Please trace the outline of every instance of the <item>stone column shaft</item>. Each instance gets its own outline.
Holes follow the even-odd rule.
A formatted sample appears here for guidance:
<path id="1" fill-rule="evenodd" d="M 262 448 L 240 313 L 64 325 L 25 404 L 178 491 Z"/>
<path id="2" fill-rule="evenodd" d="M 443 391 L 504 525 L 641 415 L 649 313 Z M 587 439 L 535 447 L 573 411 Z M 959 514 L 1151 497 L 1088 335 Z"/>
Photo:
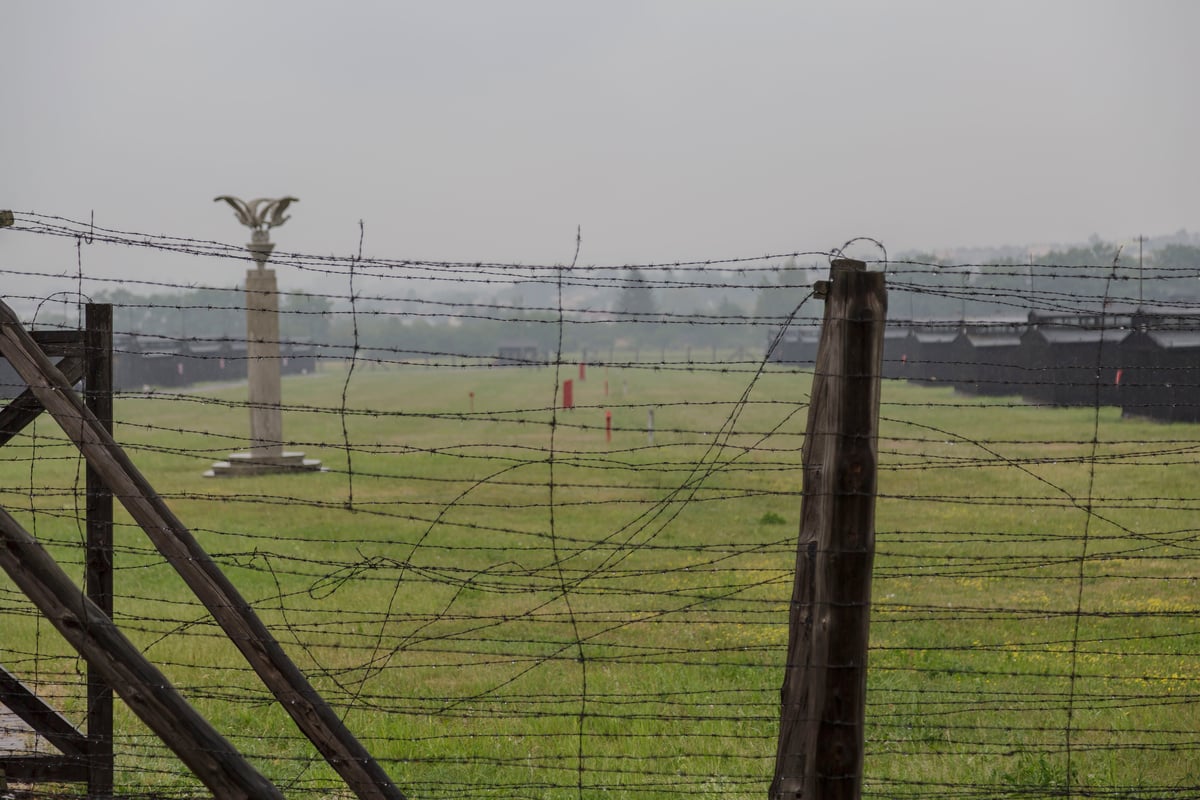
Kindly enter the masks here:
<path id="1" fill-rule="evenodd" d="M 281 387 L 278 300 L 275 270 L 255 268 L 248 270 L 246 281 L 248 399 L 250 406 L 251 453 L 253 457 L 279 458 L 282 454 Z"/>

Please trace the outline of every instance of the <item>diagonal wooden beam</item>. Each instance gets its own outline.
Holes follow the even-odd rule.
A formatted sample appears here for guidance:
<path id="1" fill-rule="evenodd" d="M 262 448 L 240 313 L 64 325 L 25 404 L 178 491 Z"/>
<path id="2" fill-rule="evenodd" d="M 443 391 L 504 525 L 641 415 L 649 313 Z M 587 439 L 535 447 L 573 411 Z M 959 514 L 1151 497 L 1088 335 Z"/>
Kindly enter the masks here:
<path id="1" fill-rule="evenodd" d="M 32 339 L 7 304 L 0 302 L 0 355 L 5 356 L 100 477 L 211 614 L 301 730 L 361 800 L 405 800 L 402 793 L 283 650 L 256 613 L 140 472 Z"/>
<path id="2" fill-rule="evenodd" d="M 38 542 L 8 513 L 0 508 L 0 567 L 77 651 L 113 686 L 126 703 L 218 798 L 233 800 L 283 799 L 283 794 L 254 768 L 177 692 L 163 673 L 151 664 L 115 625 L 111 619 L 78 588 Z"/>
<path id="3" fill-rule="evenodd" d="M 87 738 L 56 710 L 39 697 L 13 674 L 0 666 L 0 702 L 64 754 L 70 756 L 83 756 L 88 753 Z"/>
<path id="4" fill-rule="evenodd" d="M 10 401 L 0 412 L 0 446 L 5 445 L 30 424 L 45 410 L 32 390 L 27 388 L 18 396 Z M 83 358 L 70 356 L 61 360 L 57 367 L 71 386 L 77 383 L 83 376 L 85 366 Z"/>

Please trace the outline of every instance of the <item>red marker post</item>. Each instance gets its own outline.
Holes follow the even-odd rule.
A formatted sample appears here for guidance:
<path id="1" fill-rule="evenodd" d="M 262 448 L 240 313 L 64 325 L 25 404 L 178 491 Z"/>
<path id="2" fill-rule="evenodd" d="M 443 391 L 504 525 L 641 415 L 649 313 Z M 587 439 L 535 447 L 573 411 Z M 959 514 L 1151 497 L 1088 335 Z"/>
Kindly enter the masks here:
<path id="1" fill-rule="evenodd" d="M 610 410 L 605 410 L 606 436 L 606 441 L 611 443 L 612 437 L 612 414 Z"/>
<path id="2" fill-rule="evenodd" d="M 568 379 L 563 382 L 562 389 L 562 409 L 570 409 L 574 408 L 573 385 L 573 381 Z"/>

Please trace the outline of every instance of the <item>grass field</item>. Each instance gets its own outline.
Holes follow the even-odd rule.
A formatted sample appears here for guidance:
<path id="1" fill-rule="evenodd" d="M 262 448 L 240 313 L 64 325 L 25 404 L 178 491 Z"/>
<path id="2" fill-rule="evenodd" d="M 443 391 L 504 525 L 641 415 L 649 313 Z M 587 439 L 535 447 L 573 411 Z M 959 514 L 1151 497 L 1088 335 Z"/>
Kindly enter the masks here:
<path id="1" fill-rule="evenodd" d="M 285 380 L 285 436 L 329 472 L 225 481 L 200 478 L 209 463 L 245 446 L 244 387 L 209 387 L 184 396 L 120 397 L 116 437 L 407 795 L 418 797 L 572 798 L 764 798 L 773 768 L 800 497 L 800 453 L 807 411 L 808 375 L 736 365 L 721 369 L 590 368 L 583 382 L 573 369 L 356 368 L 347 385 L 345 367 L 335 364 L 312 376 Z M 1200 592 L 1197 583 L 1200 429 L 1119 419 L 1116 409 L 1047 409 L 888 382 L 883 393 L 865 792 L 869 797 L 1063 797 L 1171 798 L 1200 795 Z M 117 622 L 215 725 L 291 796 L 336 797 L 339 784 L 140 531 L 124 522 L 117 531 Z M 4 503 L 74 572 L 80 572 L 82 466 L 48 419 L 0 452 Z M 0 661 L 82 718 L 81 664 L 5 579 L 0 580 Z M 197 792 L 174 758 L 122 709 L 117 719 L 120 782 L 132 790 L 165 794 Z M 552 411 L 557 381 L 574 378 L 576 409 Z"/>

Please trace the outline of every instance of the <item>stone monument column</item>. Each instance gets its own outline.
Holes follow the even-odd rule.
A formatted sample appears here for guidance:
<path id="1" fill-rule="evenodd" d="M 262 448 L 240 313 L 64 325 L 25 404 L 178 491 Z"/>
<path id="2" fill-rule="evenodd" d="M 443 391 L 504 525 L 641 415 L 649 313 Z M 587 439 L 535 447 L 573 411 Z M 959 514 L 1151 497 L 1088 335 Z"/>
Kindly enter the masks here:
<path id="1" fill-rule="evenodd" d="M 303 453 L 283 450 L 280 339 L 276 272 L 265 267 L 275 246 L 269 239 L 269 229 L 287 221 L 282 212 L 297 198 L 286 197 L 276 200 L 261 198 L 246 203 L 236 198 L 221 195 L 217 200 L 224 200 L 233 206 L 239 221 L 251 228 L 251 242 L 246 246 L 256 265 L 247 271 L 245 289 L 247 330 L 247 357 L 248 401 L 250 416 L 250 451 L 231 454 L 226 461 L 216 462 L 206 476 L 221 476 L 321 470 L 320 461 L 305 458 Z"/>
<path id="2" fill-rule="evenodd" d="M 245 289 L 247 333 L 247 364 L 250 423 L 251 455 L 257 458 L 276 459 L 282 455 L 282 434 L 280 356 L 277 282 L 274 270 L 264 268 L 273 247 L 262 230 L 253 232 L 254 241 L 248 246 L 257 266 L 247 271 Z"/>

